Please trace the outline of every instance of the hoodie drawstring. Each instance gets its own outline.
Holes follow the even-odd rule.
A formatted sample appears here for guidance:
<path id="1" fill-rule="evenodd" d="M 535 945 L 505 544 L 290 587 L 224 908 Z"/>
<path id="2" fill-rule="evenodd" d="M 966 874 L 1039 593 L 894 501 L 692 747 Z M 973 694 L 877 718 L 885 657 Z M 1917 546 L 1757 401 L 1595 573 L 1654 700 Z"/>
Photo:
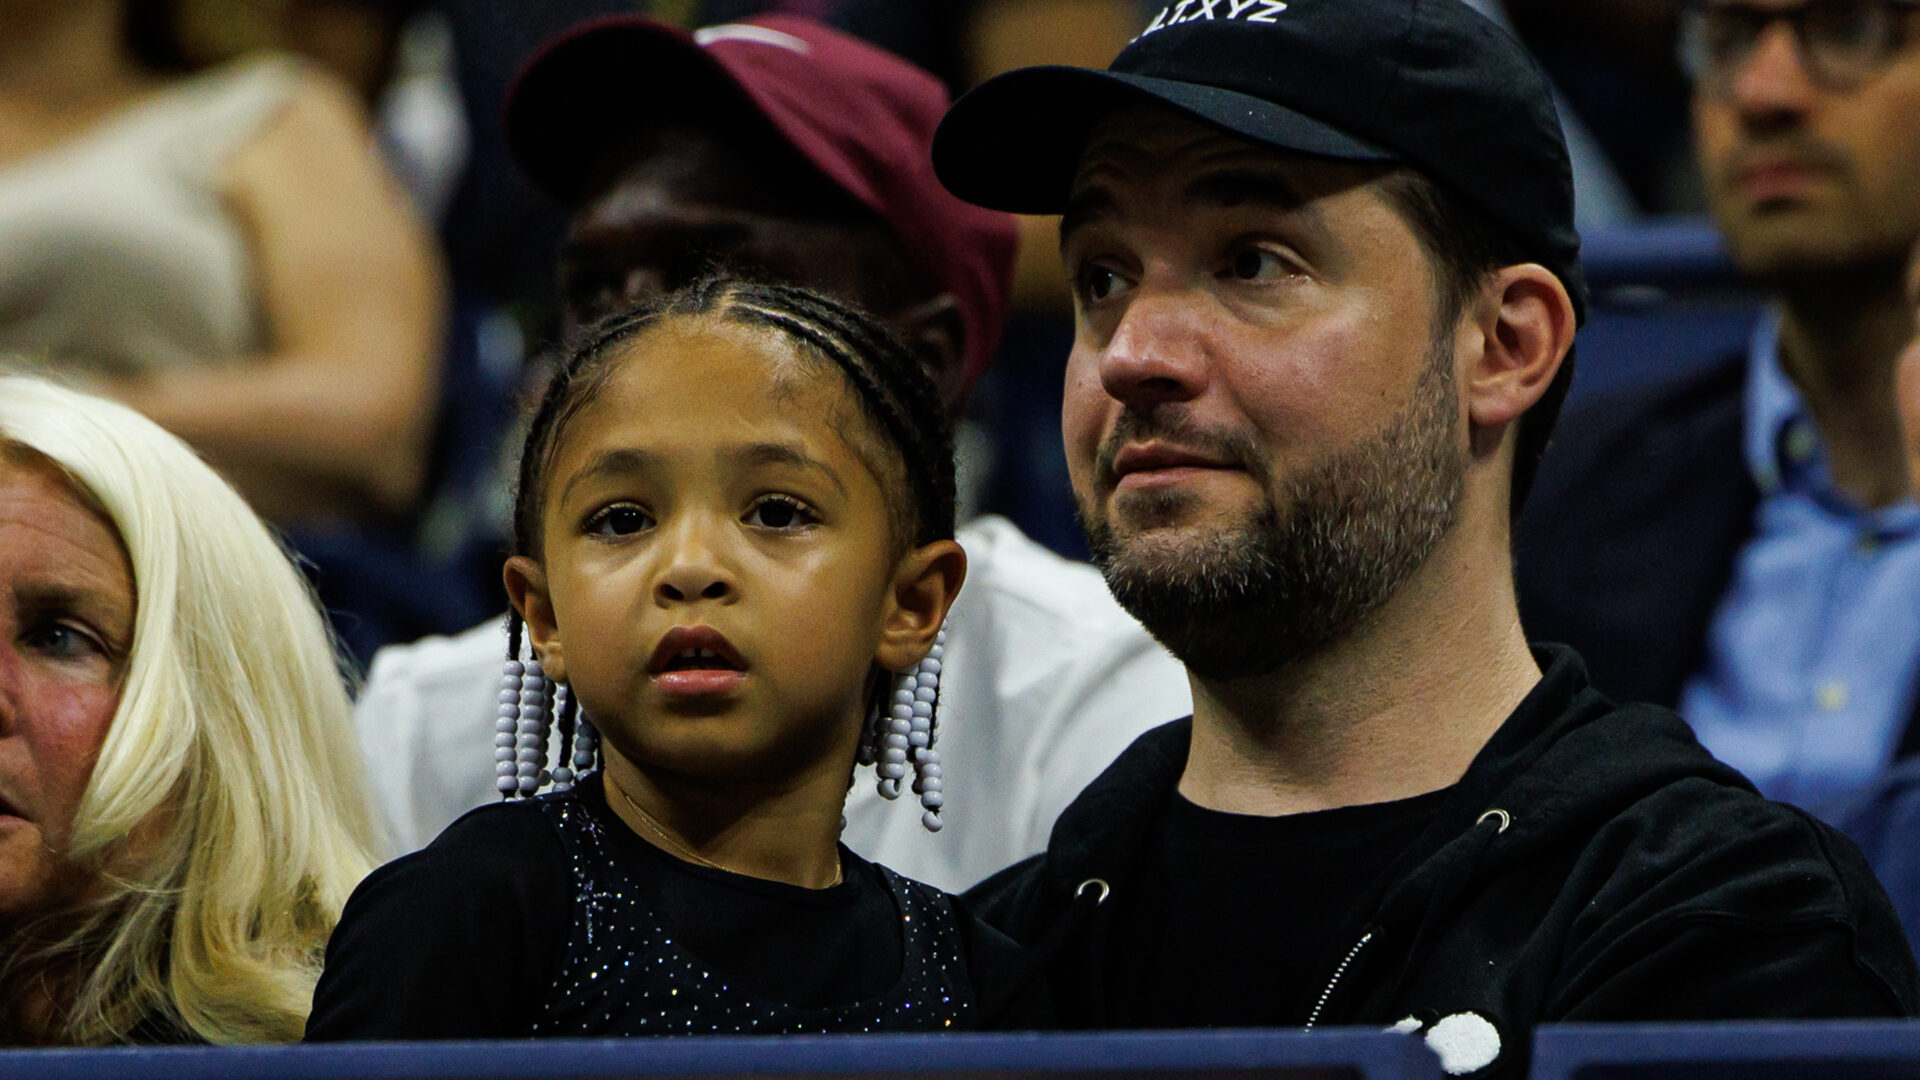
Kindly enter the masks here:
<path id="1" fill-rule="evenodd" d="M 1069 938 L 1089 925 L 1096 910 L 1113 892 L 1107 881 L 1096 877 L 1085 880 L 1076 889 L 1069 906 L 1035 945 L 1030 949 L 1015 976 L 1006 983 L 998 996 L 982 1004 L 980 1012 L 980 1025 L 983 1030 L 992 1030 L 1028 988 L 1044 971 Z M 1096 978 L 1092 984 L 1098 986 L 1102 983 Z"/>

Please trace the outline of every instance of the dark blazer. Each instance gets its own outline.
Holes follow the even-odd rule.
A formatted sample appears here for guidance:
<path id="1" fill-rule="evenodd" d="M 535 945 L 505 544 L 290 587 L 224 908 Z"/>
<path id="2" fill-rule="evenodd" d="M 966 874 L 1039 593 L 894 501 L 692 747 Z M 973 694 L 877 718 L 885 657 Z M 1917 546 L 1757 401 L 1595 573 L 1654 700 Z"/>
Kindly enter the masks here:
<path id="1" fill-rule="evenodd" d="M 1754 531 L 1760 495 L 1746 462 L 1744 444 L 1747 359 L 1744 351 L 1668 383 L 1593 401 L 1569 413 L 1560 422 L 1514 536 L 1519 604 L 1529 640 L 1568 643 L 1586 659 L 1595 686 L 1616 699 L 1676 707 L 1687 680 L 1705 664 L 1709 626 L 1734 573 L 1737 556 Z M 1920 716 L 1908 726 L 1898 757 L 1920 752 Z"/>

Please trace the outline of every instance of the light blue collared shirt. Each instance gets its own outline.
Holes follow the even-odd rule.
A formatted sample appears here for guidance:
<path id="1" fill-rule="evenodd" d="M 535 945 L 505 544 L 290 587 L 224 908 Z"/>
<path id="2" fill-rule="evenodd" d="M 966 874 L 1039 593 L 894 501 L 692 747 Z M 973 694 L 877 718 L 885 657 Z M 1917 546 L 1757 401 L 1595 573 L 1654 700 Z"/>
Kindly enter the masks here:
<path id="1" fill-rule="evenodd" d="M 1731 583 L 1710 623 L 1706 666 L 1684 688 L 1680 708 L 1708 750 L 1746 774 L 1770 797 L 1821 811 L 1863 786 L 1890 762 L 1913 710 L 1920 655 L 1920 506 L 1909 500 L 1876 510 L 1861 507 L 1835 486 L 1827 450 L 1806 403 L 1780 364 L 1778 316 L 1767 317 L 1751 342 L 1746 407 L 1745 457 L 1761 494 L 1754 534 L 1739 554 Z"/>

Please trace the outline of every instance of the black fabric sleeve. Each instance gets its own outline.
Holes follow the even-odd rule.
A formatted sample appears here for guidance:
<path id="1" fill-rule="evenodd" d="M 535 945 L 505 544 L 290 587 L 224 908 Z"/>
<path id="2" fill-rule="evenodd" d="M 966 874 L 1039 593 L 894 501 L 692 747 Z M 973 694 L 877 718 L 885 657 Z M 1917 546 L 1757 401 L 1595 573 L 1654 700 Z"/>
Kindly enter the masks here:
<path id="1" fill-rule="evenodd" d="M 469 1039 L 529 1036 L 542 995 L 555 977 L 566 946 L 570 923 L 570 872 L 558 836 L 538 806 L 519 804 L 484 807 L 461 818 L 425 849 L 377 869 L 355 890 L 329 943 L 306 1032 L 307 1041 Z"/>
<path id="2" fill-rule="evenodd" d="M 955 896 L 949 899 L 960 925 L 981 1028 L 987 1030 L 1048 1030 L 1060 1027 L 1052 1002 L 1048 982 L 1040 955 L 1019 945 L 1010 937 L 981 920 L 961 897 Z"/>
<path id="3" fill-rule="evenodd" d="M 965 891 L 960 898 L 972 918 L 994 928 L 1021 944 L 1032 945 L 1033 925 L 1040 913 L 1032 910 L 1038 905 L 1044 881 L 1047 857 L 1044 853 L 1032 856 L 996 873 Z"/>
<path id="4" fill-rule="evenodd" d="M 1903 1018 L 1912 1013 L 1884 978 L 1856 961 L 1855 933 L 1847 927 L 1831 924 L 1791 930 L 1772 930 L 1734 923 L 1699 922 L 1682 929 L 1626 967 L 1581 994 L 1578 999 L 1560 1003 L 1545 1020 L 1607 1022 L 1790 1019 Z"/>

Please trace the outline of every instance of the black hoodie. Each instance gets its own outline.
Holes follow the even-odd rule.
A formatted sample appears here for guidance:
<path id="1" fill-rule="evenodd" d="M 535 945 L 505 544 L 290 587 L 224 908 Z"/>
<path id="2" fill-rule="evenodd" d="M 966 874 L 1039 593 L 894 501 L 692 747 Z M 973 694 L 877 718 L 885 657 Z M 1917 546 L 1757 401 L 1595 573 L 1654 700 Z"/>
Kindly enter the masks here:
<path id="1" fill-rule="evenodd" d="M 1914 960 L 1888 901 L 1854 845 L 1796 808 L 1764 801 L 1743 777 L 1707 754 L 1678 715 L 1654 706 L 1617 706 L 1588 686 L 1583 664 L 1569 649 L 1538 649 L 1545 676 L 1438 803 L 1430 823 L 1370 895 L 1356 896 L 1348 926 L 1324 928 L 1346 942 L 1321 986 L 1308 1026 L 1379 1025 L 1424 1032 L 1455 1074 L 1523 1076 L 1530 1029 L 1542 1022 L 1912 1016 L 1920 1002 Z M 1185 719 L 1143 735 L 1060 816 L 1045 852 L 978 885 L 966 896 L 982 917 L 1042 953 L 1063 1027 L 1110 1028 L 1107 968 L 1126 961 L 1126 942 L 1114 940 L 1115 918 L 1184 768 L 1192 723 Z"/>

